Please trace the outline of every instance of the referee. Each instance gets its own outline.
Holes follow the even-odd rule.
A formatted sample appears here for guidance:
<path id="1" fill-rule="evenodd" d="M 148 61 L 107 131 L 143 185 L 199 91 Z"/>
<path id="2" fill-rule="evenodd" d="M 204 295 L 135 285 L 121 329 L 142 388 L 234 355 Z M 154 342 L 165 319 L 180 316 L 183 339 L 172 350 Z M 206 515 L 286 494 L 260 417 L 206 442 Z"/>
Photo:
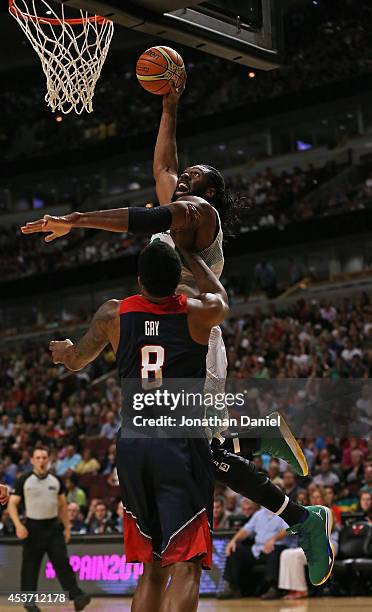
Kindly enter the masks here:
<path id="1" fill-rule="evenodd" d="M 76 612 L 82 610 L 90 603 L 90 597 L 79 588 L 75 575 L 69 563 L 66 544 L 70 541 L 70 531 L 64 485 L 59 478 L 48 471 L 49 451 L 47 447 L 37 447 L 33 451 L 31 460 L 33 471 L 22 476 L 16 481 L 14 494 L 10 496 L 8 511 L 15 526 L 17 537 L 23 540 L 23 553 L 21 573 L 21 592 L 37 592 L 38 577 L 43 556 L 47 553 L 62 587 L 73 601 Z M 26 511 L 26 522 L 25 527 L 20 520 L 17 507 L 22 500 Z M 40 609 L 35 605 L 25 605 L 25 609 L 36 612 Z"/>

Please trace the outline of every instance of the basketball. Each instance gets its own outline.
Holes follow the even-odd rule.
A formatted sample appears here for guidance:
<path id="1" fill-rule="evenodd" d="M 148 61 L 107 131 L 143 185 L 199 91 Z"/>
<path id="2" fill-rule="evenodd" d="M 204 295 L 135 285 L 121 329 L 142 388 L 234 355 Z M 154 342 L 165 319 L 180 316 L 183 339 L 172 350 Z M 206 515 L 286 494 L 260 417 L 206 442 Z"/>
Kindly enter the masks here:
<path id="1" fill-rule="evenodd" d="M 170 90 L 170 81 L 174 80 L 177 88 L 183 83 L 186 77 L 185 66 L 182 58 L 176 51 L 169 47 L 163 46 L 156 46 L 148 49 L 143 53 L 138 60 L 136 67 L 136 75 L 139 82 L 143 88 L 152 93 L 158 95 L 166 95 Z"/>

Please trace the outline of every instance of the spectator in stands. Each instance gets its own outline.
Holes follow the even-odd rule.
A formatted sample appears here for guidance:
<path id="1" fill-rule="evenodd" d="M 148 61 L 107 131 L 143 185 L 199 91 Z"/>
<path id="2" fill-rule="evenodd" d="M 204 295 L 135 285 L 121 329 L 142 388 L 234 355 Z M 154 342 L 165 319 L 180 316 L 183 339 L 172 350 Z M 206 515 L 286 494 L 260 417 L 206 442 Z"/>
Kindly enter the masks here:
<path id="1" fill-rule="evenodd" d="M 250 376 L 251 378 L 260 379 L 266 379 L 270 378 L 269 372 L 268 369 L 265 364 L 265 360 L 262 356 L 258 356 L 258 357 L 253 359 L 252 367 Z"/>
<path id="2" fill-rule="evenodd" d="M 280 475 L 280 469 L 279 460 L 275 458 L 272 458 L 269 463 L 268 470 L 268 476 L 272 482 L 280 488 L 284 488 L 284 484 L 283 480 Z"/>
<path id="3" fill-rule="evenodd" d="M 15 483 L 17 475 L 17 466 L 14 462 L 10 455 L 6 455 L 3 460 L 3 465 L 5 476 L 4 480 L 4 484 L 7 484 L 12 487 Z"/>
<path id="4" fill-rule="evenodd" d="M 73 445 L 68 445 L 64 452 L 64 458 L 58 460 L 56 466 L 56 472 L 58 476 L 63 476 L 70 470 L 74 470 L 81 460 L 81 455 L 76 451 L 76 447 Z"/>
<path id="5" fill-rule="evenodd" d="M 332 487 L 338 484 L 340 480 L 337 474 L 333 470 L 329 458 L 325 456 L 321 462 L 319 474 L 316 475 L 313 480 L 314 484 L 323 487 L 328 486 Z"/>
<path id="6" fill-rule="evenodd" d="M 96 474 L 100 469 L 100 465 L 96 458 L 93 457 L 91 449 L 85 448 L 80 462 L 76 465 L 75 470 L 78 474 Z"/>
<path id="7" fill-rule="evenodd" d="M 352 436 L 347 440 L 347 444 L 345 444 L 344 449 L 342 455 L 341 466 L 344 468 L 352 468 L 352 463 L 351 454 L 354 449 L 358 449 L 362 452 L 363 456 L 366 456 L 368 452 L 364 441 L 354 436 Z"/>
<path id="8" fill-rule="evenodd" d="M 27 473 L 32 471 L 33 467 L 31 461 L 31 457 L 30 453 L 28 449 L 24 449 L 26 450 L 22 450 L 21 457 L 18 463 L 18 471 L 22 473 Z"/>
<path id="9" fill-rule="evenodd" d="M 277 297 L 278 293 L 277 282 L 277 277 L 275 269 L 269 262 L 263 261 L 256 265 L 254 272 L 254 277 L 257 287 L 261 289 L 266 295 L 268 299 L 272 299 Z"/>
<path id="10" fill-rule="evenodd" d="M 221 496 L 214 499 L 213 510 L 213 529 L 227 529 L 229 526 L 229 519 L 230 513 L 226 510 L 225 505 L 225 498 Z"/>
<path id="11" fill-rule="evenodd" d="M 372 524 L 372 494 L 366 491 L 362 491 L 360 494 L 358 507 L 356 511 L 363 512 L 365 515 L 365 520 Z"/>
<path id="12" fill-rule="evenodd" d="M 345 343 L 345 347 L 341 353 L 341 355 L 342 359 L 348 363 L 351 363 L 352 359 L 358 354 L 361 358 L 362 356 L 362 352 L 360 349 L 353 345 L 351 338 L 347 337 L 346 336 Z"/>
<path id="13" fill-rule="evenodd" d="M 90 521 L 88 526 L 90 534 L 96 534 L 113 533 L 110 525 L 110 516 L 106 504 L 102 501 L 98 501 L 95 507 L 92 518 Z"/>
<path id="14" fill-rule="evenodd" d="M 5 438 L 9 438 L 12 435 L 13 431 L 14 424 L 10 421 L 10 419 L 8 415 L 4 414 L 1 418 L 0 429 L 0 439 L 1 437 Z"/>
<path id="15" fill-rule="evenodd" d="M 357 492 L 361 487 L 363 479 L 364 473 L 364 467 L 363 456 L 362 452 L 358 449 L 354 449 L 351 453 L 351 466 L 347 471 L 346 469 L 345 478 L 346 482 L 352 492 Z"/>
<path id="16" fill-rule="evenodd" d="M 68 505 L 68 518 L 70 526 L 71 534 L 86 534 L 88 530 L 83 520 L 79 517 L 80 509 L 78 504 L 74 502 L 70 502 Z"/>
<path id="17" fill-rule="evenodd" d="M 101 473 L 104 475 L 110 475 L 112 472 L 116 464 L 116 445 L 112 444 L 109 448 L 101 469 Z"/>
<path id="18" fill-rule="evenodd" d="M 309 466 L 309 470 L 312 470 L 314 463 L 317 450 L 315 447 L 315 441 L 312 437 L 311 439 L 306 439 L 304 442 L 304 446 L 303 451 L 307 460 Z"/>
<path id="19" fill-rule="evenodd" d="M 114 439 L 119 428 L 119 424 L 115 418 L 114 412 L 108 412 L 106 417 L 106 421 L 103 425 L 100 432 L 100 436 L 111 440 Z"/>
<path id="20" fill-rule="evenodd" d="M 236 509 L 235 513 L 230 515 L 228 520 L 229 522 L 229 528 L 236 530 L 240 529 L 254 513 L 257 509 L 257 505 L 250 500 L 242 497 L 239 507 Z"/>
<path id="21" fill-rule="evenodd" d="M 327 321 L 328 322 L 333 323 L 337 317 L 337 309 L 328 301 L 323 305 L 321 305 L 320 310 L 320 316 L 323 321 Z"/>
<path id="22" fill-rule="evenodd" d="M 87 504 L 87 500 L 85 491 L 78 486 L 79 481 L 77 474 L 71 473 L 69 477 L 66 478 L 65 483 L 66 488 L 67 492 L 66 498 L 68 503 L 74 503 L 81 507 L 85 507 Z"/>
<path id="23" fill-rule="evenodd" d="M 265 566 L 265 581 L 270 590 L 275 590 L 278 583 L 279 560 L 281 551 L 283 547 L 280 543 L 286 536 L 287 525 L 283 520 L 266 509 L 259 507 L 250 519 L 234 536 L 227 545 L 226 550 L 227 559 L 224 574 L 225 583 L 223 592 L 218 595 L 218 599 L 234 599 L 246 595 L 258 594 L 257 575 L 252 573 L 252 568 L 260 563 Z M 249 538 L 255 538 L 252 546 L 243 542 Z"/>
<path id="24" fill-rule="evenodd" d="M 237 494 L 233 491 L 231 489 L 227 488 L 224 493 L 225 508 L 227 512 L 231 514 L 235 512 L 237 504 Z"/>
<path id="25" fill-rule="evenodd" d="M 335 499 L 335 492 L 333 486 L 325 486 L 323 489 L 323 493 L 324 505 L 331 509 L 333 514 L 334 519 L 340 527 L 342 524 L 342 516 L 340 508 L 334 503 Z"/>
<path id="26" fill-rule="evenodd" d="M 112 470 L 111 474 L 108 476 L 107 481 L 108 484 L 113 487 L 117 487 L 119 486 L 119 482 L 117 470 L 116 465 Z"/>
<path id="27" fill-rule="evenodd" d="M 74 417 L 71 413 L 71 409 L 67 406 L 66 405 L 62 407 L 62 428 L 65 429 L 71 429 L 74 423 Z"/>
<path id="28" fill-rule="evenodd" d="M 93 414 L 87 418 L 87 426 L 85 432 L 85 436 L 88 437 L 97 437 L 100 435 L 101 431 L 101 427 L 99 423 L 99 417 L 95 414 Z"/>
<path id="29" fill-rule="evenodd" d="M 121 500 L 117 502 L 116 508 L 113 513 L 110 526 L 113 532 L 116 533 L 123 533 L 124 525 L 124 510 L 123 505 Z"/>
<path id="30" fill-rule="evenodd" d="M 297 497 L 298 489 L 296 481 L 296 477 L 292 470 L 288 469 L 283 472 L 283 481 L 284 491 L 287 496 L 294 502 Z"/>
<path id="31" fill-rule="evenodd" d="M 247 519 L 251 518 L 252 515 L 253 517 L 254 512 L 258 509 L 256 504 L 255 503 L 248 499 L 243 498 L 241 501 L 240 506 L 240 511 L 242 515 L 244 515 Z"/>
<path id="32" fill-rule="evenodd" d="M 310 505 L 308 494 L 308 491 L 304 489 L 298 489 L 297 493 L 296 502 L 304 506 Z"/>
<path id="33" fill-rule="evenodd" d="M 334 437 L 330 436 L 326 436 L 325 440 L 326 446 L 327 452 L 328 450 L 328 455 L 332 463 L 337 463 L 337 464 L 341 462 L 342 452 L 339 446 L 335 442 Z"/>
<path id="34" fill-rule="evenodd" d="M 364 468 L 364 479 L 363 481 L 364 483 L 361 489 L 362 491 L 366 491 L 370 493 L 372 496 L 372 464 L 366 464 Z"/>

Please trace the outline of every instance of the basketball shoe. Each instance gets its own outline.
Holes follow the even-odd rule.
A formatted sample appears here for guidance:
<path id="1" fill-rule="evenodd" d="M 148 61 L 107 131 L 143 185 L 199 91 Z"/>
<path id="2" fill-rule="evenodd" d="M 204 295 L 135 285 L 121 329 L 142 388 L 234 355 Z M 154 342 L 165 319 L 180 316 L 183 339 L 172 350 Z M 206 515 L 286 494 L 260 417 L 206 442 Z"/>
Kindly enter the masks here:
<path id="1" fill-rule="evenodd" d="M 239 454 L 251 460 L 253 455 L 258 455 L 265 453 L 273 457 L 284 460 L 291 466 L 295 473 L 301 476 L 308 476 L 309 470 L 306 458 L 299 444 L 293 434 L 283 415 L 275 410 L 268 418 L 273 418 L 277 423 L 276 427 L 271 426 L 269 430 L 266 429 L 266 435 L 262 438 L 262 429 L 258 429 L 252 426 L 249 430 L 249 438 L 239 433 L 231 433 L 215 434 L 215 437 L 219 439 L 224 449 L 229 452 Z"/>
<path id="2" fill-rule="evenodd" d="M 323 584 L 331 575 L 334 563 L 334 548 L 330 538 L 333 522 L 332 512 L 328 507 L 320 506 L 307 506 L 308 516 L 304 522 L 293 526 L 286 531 L 290 534 L 299 536 L 299 543 L 305 554 L 307 560 L 310 580 L 313 585 L 318 586 Z"/>
<path id="3" fill-rule="evenodd" d="M 268 437 L 262 437 L 259 453 L 266 453 L 276 458 L 285 460 L 299 476 L 308 476 L 309 470 L 306 458 L 299 444 L 293 434 L 283 415 L 276 411 L 268 416 L 276 419 L 278 423 L 277 432 L 271 431 L 275 435 Z"/>

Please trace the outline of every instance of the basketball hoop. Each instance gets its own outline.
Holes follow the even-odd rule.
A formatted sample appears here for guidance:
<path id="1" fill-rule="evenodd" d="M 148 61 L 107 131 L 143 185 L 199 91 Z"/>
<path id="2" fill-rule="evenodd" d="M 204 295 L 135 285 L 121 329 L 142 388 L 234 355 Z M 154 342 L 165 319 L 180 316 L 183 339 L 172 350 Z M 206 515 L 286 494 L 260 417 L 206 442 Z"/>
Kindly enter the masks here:
<path id="1" fill-rule="evenodd" d="M 44 0 L 9 0 L 9 12 L 17 21 L 26 35 L 40 59 L 47 82 L 47 93 L 44 99 L 54 112 L 58 110 L 66 114 L 73 110 L 80 115 L 85 109 L 88 113 L 93 111 L 92 100 L 96 84 L 98 80 L 108 52 L 114 29 L 113 22 L 103 17 L 95 15 L 91 16 L 85 11 L 79 10 L 80 18 L 65 18 L 65 9 L 63 3 L 58 10 L 59 14 Z M 39 7 L 38 11 L 35 4 Z"/>

